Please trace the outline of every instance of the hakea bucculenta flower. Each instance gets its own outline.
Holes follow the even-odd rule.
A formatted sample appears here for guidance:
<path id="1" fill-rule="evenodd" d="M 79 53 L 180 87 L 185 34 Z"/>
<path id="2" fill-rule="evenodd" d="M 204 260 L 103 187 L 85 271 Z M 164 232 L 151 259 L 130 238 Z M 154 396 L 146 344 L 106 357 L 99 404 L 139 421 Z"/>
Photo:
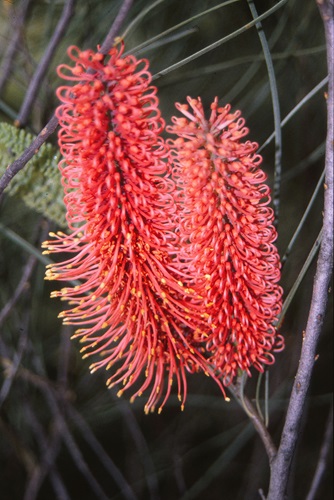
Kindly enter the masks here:
<path id="1" fill-rule="evenodd" d="M 263 372 L 263 365 L 270 364 L 274 361 L 273 352 L 283 349 L 283 339 L 276 331 L 275 325 L 281 309 L 282 288 L 278 285 L 280 277 L 280 259 L 275 245 L 276 232 L 273 226 L 273 210 L 267 205 L 270 201 L 270 189 L 265 183 L 266 175 L 260 168 L 262 158 L 257 152 L 257 143 L 241 140 L 248 132 L 239 110 L 231 114 L 230 106 L 218 107 L 217 97 L 213 103 L 209 119 L 205 118 L 201 100 L 188 98 L 188 104 L 175 106 L 184 116 L 172 118 L 172 126 L 167 127 L 167 131 L 179 137 L 171 141 L 174 158 L 173 178 L 179 186 L 180 225 L 178 231 L 180 238 L 179 266 L 185 281 L 202 298 L 203 316 L 207 319 L 208 327 L 205 334 L 207 355 L 225 385 L 230 384 L 241 369 L 249 374 L 252 366 Z"/>
<path id="2" fill-rule="evenodd" d="M 91 50 L 81 51 L 76 47 L 70 47 L 68 53 L 74 62 L 74 66 L 62 65 L 58 68 L 59 77 L 76 82 L 73 86 L 62 86 L 56 91 L 61 103 L 56 112 L 60 124 L 59 145 L 63 158 L 59 165 L 65 193 L 64 197 L 70 234 L 51 233 L 52 240 L 43 243 L 47 253 L 64 253 L 75 254 L 66 260 L 48 267 L 46 278 L 52 280 L 80 280 L 80 284 L 56 291 L 51 294 L 69 302 L 71 308 L 60 315 L 65 323 L 80 326 L 73 335 L 86 345 L 81 349 L 85 356 L 100 355 L 91 366 L 92 372 L 101 367 L 113 370 L 107 385 L 124 384 L 118 395 L 132 386 L 133 393 L 132 399 L 146 391 L 150 391 L 145 411 L 154 410 L 158 403 L 160 410 L 170 394 L 173 378 L 177 381 L 179 399 L 184 403 L 186 395 L 186 373 L 200 370 L 209 371 L 203 355 L 201 321 L 197 305 L 191 305 L 193 291 L 183 285 L 178 271 L 173 268 L 172 258 L 177 246 L 176 222 L 175 185 L 169 174 L 168 147 L 160 135 L 165 125 L 160 115 L 155 87 L 150 85 L 151 77 L 146 60 L 138 60 L 130 55 L 124 56 L 122 46 L 112 49 L 107 57 Z"/>

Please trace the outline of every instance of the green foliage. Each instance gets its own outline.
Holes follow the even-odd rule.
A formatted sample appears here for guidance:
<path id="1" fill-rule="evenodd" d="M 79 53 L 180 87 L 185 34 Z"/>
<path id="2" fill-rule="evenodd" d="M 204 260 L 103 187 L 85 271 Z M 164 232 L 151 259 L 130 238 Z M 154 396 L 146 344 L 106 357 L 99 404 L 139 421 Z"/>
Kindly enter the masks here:
<path id="1" fill-rule="evenodd" d="M 31 159 L 26 168 L 20 171 L 12 180 L 7 190 L 9 195 L 19 197 L 26 205 L 47 217 L 61 226 L 66 226 L 65 219 L 65 207 L 63 201 L 63 189 L 61 183 L 61 177 L 57 165 L 59 161 L 60 154 L 54 146 L 48 143 L 44 143 L 41 147 L 36 155 Z M 5 170 L 15 159 L 19 157 L 30 144 L 34 140 L 35 136 L 22 129 L 21 130 L 7 123 L 0 123 L 0 176 Z"/>

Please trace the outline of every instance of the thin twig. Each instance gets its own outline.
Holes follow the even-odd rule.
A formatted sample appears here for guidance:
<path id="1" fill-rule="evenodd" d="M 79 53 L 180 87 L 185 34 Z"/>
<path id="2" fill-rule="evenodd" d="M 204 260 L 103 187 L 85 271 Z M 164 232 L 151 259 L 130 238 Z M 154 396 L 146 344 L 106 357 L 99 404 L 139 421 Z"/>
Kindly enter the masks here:
<path id="1" fill-rule="evenodd" d="M 181 72 L 177 72 L 174 76 L 170 76 L 165 85 L 162 81 L 159 85 L 160 88 L 182 82 L 188 82 L 192 79 L 199 79 L 209 75 L 216 74 L 220 72 L 226 71 L 232 68 L 243 65 L 248 65 L 250 62 L 255 64 L 250 66 L 252 77 L 257 72 L 260 63 L 265 60 L 264 54 L 252 54 L 245 56 L 238 57 L 227 61 L 211 64 L 201 67 L 201 71 L 199 73 L 198 68 L 191 70 Z M 294 50 L 283 52 L 271 53 L 272 60 L 278 60 L 278 61 L 310 55 L 325 51 L 325 45 L 308 49 Z M 226 102 L 230 102 L 231 100 L 228 95 L 223 97 Z M 140 53 L 145 50 L 139 50 L 135 49 L 131 53 Z M 149 45 L 147 50 L 151 50 L 151 45 Z M 245 72 L 238 82 L 242 79 Z M 274 138 L 275 131 L 273 135 Z"/>
<path id="2" fill-rule="evenodd" d="M 285 116 L 280 125 L 281 129 L 289 122 L 292 117 L 296 115 L 299 110 L 314 96 L 322 89 L 323 89 L 328 82 L 328 76 L 327 76 L 317 84 L 309 93 L 305 95 L 291 111 Z M 275 135 L 275 130 L 266 140 L 260 147 L 258 151 L 259 153 L 274 139 Z"/>
<path id="3" fill-rule="evenodd" d="M 145 52 L 160 49 L 166 45 L 169 44 L 176 42 L 176 41 L 184 38 L 196 33 L 198 33 L 199 29 L 199 28 L 195 26 L 186 29 L 175 34 L 171 35 L 151 44 L 145 49 Z M 137 56 L 141 51 L 136 51 Z"/>
<path id="4" fill-rule="evenodd" d="M 261 15 L 254 20 L 250 22 L 226 36 L 209 45 L 187 57 L 172 65 L 162 70 L 158 74 L 153 75 L 152 80 L 155 80 L 179 68 L 205 54 L 213 50 L 232 39 L 238 36 L 254 26 L 258 22 L 268 17 L 284 5 L 288 0 L 280 0 L 278 3 Z"/>
<path id="5" fill-rule="evenodd" d="M 324 170 L 321 175 L 317 185 L 310 200 L 306 209 L 291 239 L 283 256 L 281 260 L 283 266 L 289 256 L 291 251 L 302 228 L 310 212 L 314 202 L 320 190 L 323 185 L 324 176 L 326 176 Z"/>
<path id="6" fill-rule="evenodd" d="M 60 430 L 57 426 L 57 421 L 53 423 L 53 427 L 51 433 L 51 437 L 48 441 L 42 426 L 30 405 L 29 401 L 25 401 L 25 415 L 29 422 L 29 425 L 33 432 L 41 453 L 41 457 L 40 464 L 36 465 L 31 474 L 25 489 L 24 500 L 32 500 L 36 499 L 45 477 L 50 473 L 50 478 L 54 488 L 56 495 L 59 500 L 68 500 L 70 497 L 62 480 L 61 477 L 55 467 L 55 462 L 60 450 L 61 440 Z"/>
<path id="7" fill-rule="evenodd" d="M 42 145 L 50 136 L 56 129 L 58 125 L 58 119 L 54 115 L 47 124 L 20 157 L 15 160 L 6 170 L 0 180 L 0 196 L 13 178 L 29 161 L 38 151 Z"/>
<path id="8" fill-rule="evenodd" d="M 267 453 L 270 463 L 274 460 L 277 451 L 270 434 L 263 421 L 253 404 L 243 392 L 242 381 L 240 378 L 235 383 L 230 385 L 228 388 L 235 398 L 243 408 L 248 415 L 263 443 Z"/>
<path id="9" fill-rule="evenodd" d="M 119 32 L 119 31 L 125 20 L 125 19 L 129 12 L 133 3 L 133 0 L 123 0 L 123 4 L 120 9 L 112 25 L 110 30 L 100 48 L 99 52 L 106 55 L 113 46 L 115 42 L 115 39 Z"/>
<path id="10" fill-rule="evenodd" d="M 32 473 L 35 466 L 35 457 L 30 447 L 30 445 L 22 434 L 22 429 L 16 429 L 13 424 L 13 422 L 8 422 L 8 419 L 2 418 L 0 413 L 0 430 L 2 439 L 2 443 L 6 443 L 6 446 L 10 445 L 11 450 L 10 451 L 15 457 L 23 466 L 25 470 L 28 474 Z"/>
<path id="11" fill-rule="evenodd" d="M 263 377 L 263 372 L 260 372 L 258 376 L 258 378 L 256 386 L 255 401 L 257 412 L 261 418 L 263 420 L 264 420 L 262 410 L 260 404 L 260 396 L 261 384 Z"/>
<path id="12" fill-rule="evenodd" d="M 279 217 L 281 180 L 282 170 L 281 159 L 282 161 L 282 140 L 280 104 L 274 67 L 267 38 L 263 30 L 261 22 L 256 22 L 256 27 L 261 44 L 267 68 L 270 88 L 274 119 L 275 141 L 275 166 L 274 173 L 273 196 L 272 200 L 275 214 L 275 226 L 277 226 Z M 248 4 L 254 20 L 258 17 L 257 9 L 254 4 L 253 0 L 248 0 Z"/>
<path id="13" fill-rule="evenodd" d="M 96 478 L 89 468 L 81 452 L 72 435 L 68 425 L 59 407 L 57 387 L 53 386 L 45 376 L 44 370 L 39 356 L 36 353 L 33 358 L 34 367 L 36 371 L 35 373 L 23 367 L 18 367 L 17 376 L 32 384 L 42 392 L 49 407 L 53 421 L 59 428 L 61 437 L 65 444 L 72 458 L 74 463 L 94 493 L 97 499 L 107 500 L 107 496 L 104 492 Z M 13 365 L 12 361 L 8 359 L 0 358 L 0 362 L 5 369 L 10 369 Z M 30 345 L 31 351 L 34 351 L 33 345 Z"/>
<path id="14" fill-rule="evenodd" d="M 291 304 L 292 300 L 294 297 L 311 264 L 317 253 L 321 244 L 322 239 L 323 235 L 323 227 L 319 233 L 300 271 L 295 281 L 294 282 L 292 287 L 285 299 L 283 305 L 279 321 L 277 328 L 279 329 L 284 319 L 286 313 Z"/>
<path id="15" fill-rule="evenodd" d="M 325 140 L 313 150 L 313 151 L 282 175 L 282 182 L 287 182 L 304 173 L 309 167 L 313 165 L 320 160 L 320 158 L 324 157 L 325 153 L 325 145 L 326 147 Z"/>
<path id="16" fill-rule="evenodd" d="M 151 457 L 149 449 L 146 440 L 129 404 L 122 400 L 118 402 L 118 408 L 124 419 L 135 443 L 144 469 L 146 474 L 147 485 L 150 493 L 150 497 L 152 500 L 156 500 L 160 498 L 159 491 L 159 486 L 157 476 L 155 470 L 155 465 Z M 114 400 L 116 400 L 115 394 L 111 393 Z"/>
<path id="17" fill-rule="evenodd" d="M 6 377 L 0 391 L 0 408 L 1 408 L 9 393 L 17 373 L 23 356 L 26 350 L 28 342 L 28 327 L 30 315 L 30 312 L 26 312 L 24 316 L 23 321 L 20 328 L 20 337 L 17 349 L 13 356 L 12 362 L 5 371 L 5 375 Z"/>
<path id="18" fill-rule="evenodd" d="M 65 31 L 73 14 L 74 8 L 75 0 L 67 0 L 64 6 L 63 11 L 55 30 L 30 82 L 22 105 L 15 123 L 15 125 L 19 127 L 25 125 L 29 114 L 39 89 L 49 68 L 50 62 Z"/>
<path id="19" fill-rule="evenodd" d="M 70 334 L 71 328 L 67 325 L 62 325 L 61 329 L 60 338 L 59 353 L 57 371 L 57 382 L 62 389 L 64 393 L 66 392 L 68 379 L 68 372 L 70 365 L 70 360 L 71 344 L 70 340 L 71 332 Z"/>
<path id="20" fill-rule="evenodd" d="M 118 486 L 124 500 L 135 500 L 137 498 L 130 485 L 126 480 L 120 470 L 111 459 L 94 434 L 80 413 L 71 405 L 67 405 L 66 411 L 69 415 L 78 429 L 81 431 L 83 437 L 89 445 L 91 449 L 96 455 L 101 463 L 105 468 Z"/>
<path id="21" fill-rule="evenodd" d="M 59 404 L 55 392 L 47 381 L 41 361 L 38 355 L 36 354 L 33 359 L 35 369 L 38 375 L 34 375 L 28 379 L 37 385 L 43 393 L 49 407 L 52 417 L 59 427 L 62 438 L 76 466 L 91 488 L 95 495 L 95 498 L 100 499 L 107 500 L 107 496 L 100 485 L 98 481 L 90 470 L 77 444 L 73 437 L 66 421 L 59 407 Z"/>
<path id="22" fill-rule="evenodd" d="M 12 310 L 16 304 L 20 297 L 22 293 L 26 290 L 28 282 L 34 269 L 37 260 L 35 256 L 30 256 L 23 270 L 21 278 L 12 296 L 0 311 L 0 327 Z"/>
<path id="23" fill-rule="evenodd" d="M 231 464 L 235 460 L 238 453 L 244 448 L 247 443 L 253 436 L 254 429 L 250 422 L 244 427 L 228 446 L 224 448 L 224 449 L 217 459 L 210 463 L 207 469 L 203 471 L 199 477 L 187 490 L 180 500 L 193 500 L 201 498 L 205 498 L 205 494 L 209 491 L 208 488 L 213 479 L 221 476 L 223 471 L 226 466 Z M 202 467 L 204 468 L 204 462 Z"/>
<path id="24" fill-rule="evenodd" d="M 318 0 L 318 6 L 324 23 L 327 46 L 327 57 L 329 77 L 327 104 L 328 113 L 325 170 L 326 168 L 324 206 L 323 235 L 317 264 L 317 268 L 314 283 L 311 305 L 304 338 L 298 370 L 295 379 L 278 452 L 271 465 L 271 476 L 268 496 L 268 500 L 280 500 L 284 497 L 289 477 L 289 470 L 294 453 L 298 436 L 298 431 L 302 417 L 305 402 L 310 382 L 312 370 L 314 365 L 317 345 L 321 332 L 328 299 L 328 288 L 333 266 L 333 168 L 334 164 L 333 153 L 334 119 L 334 6 L 333 0 Z"/>
<path id="25" fill-rule="evenodd" d="M 133 54 L 137 54 L 143 51 L 147 47 L 151 48 L 151 45 L 155 42 L 168 35 L 176 30 L 181 28 L 187 24 L 192 23 L 198 19 L 223 7 L 225 7 L 240 0 L 228 0 L 208 9 L 201 12 L 177 24 L 153 37 L 146 40 L 132 49 L 131 52 Z M 145 15 L 154 8 L 165 0 L 158 0 L 141 11 L 139 15 L 129 24 L 127 28 L 122 34 L 122 38 L 125 38 L 137 23 L 142 20 Z"/>

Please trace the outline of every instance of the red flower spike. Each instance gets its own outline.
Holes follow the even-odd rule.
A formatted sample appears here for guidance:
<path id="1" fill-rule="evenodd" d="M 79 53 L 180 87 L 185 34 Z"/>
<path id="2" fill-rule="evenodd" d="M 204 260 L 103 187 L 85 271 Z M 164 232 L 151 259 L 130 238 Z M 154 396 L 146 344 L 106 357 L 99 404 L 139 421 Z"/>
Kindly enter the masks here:
<path id="1" fill-rule="evenodd" d="M 276 333 L 275 324 L 281 309 L 282 290 L 278 283 L 280 276 L 280 262 L 277 250 L 273 243 L 277 236 L 273 224 L 273 210 L 267 206 L 270 201 L 269 188 L 265 183 L 266 176 L 259 166 L 263 159 L 256 153 L 258 145 L 249 141 L 240 141 L 248 133 L 244 119 L 240 117 L 240 112 L 230 113 L 230 106 L 218 107 L 217 97 L 211 106 L 211 115 L 208 121 L 205 117 L 201 100 L 188 98 L 189 105 L 176 104 L 176 108 L 185 116 L 172 119 L 173 126 L 167 127 L 167 131 L 179 137 L 170 142 L 174 157 L 173 175 L 180 188 L 178 201 L 181 212 L 181 220 L 178 232 L 180 239 L 179 266 L 185 280 L 203 299 L 203 315 L 207 320 L 209 327 L 206 338 L 206 347 L 211 364 L 220 375 L 225 386 L 231 383 L 240 369 L 250 374 L 251 366 L 263 372 L 263 365 L 273 363 L 274 359 L 272 352 L 283 349 L 283 338 Z"/>
<path id="2" fill-rule="evenodd" d="M 51 280 L 80 280 L 80 284 L 57 291 L 51 294 L 69 302 L 73 308 L 60 314 L 65 324 L 80 325 L 74 336 L 86 345 L 82 349 L 85 358 L 98 353 L 101 358 L 90 366 L 92 372 L 102 367 L 115 369 L 108 381 L 107 385 L 124 384 L 119 395 L 136 383 L 134 398 L 152 387 L 145 411 L 153 410 L 161 399 L 160 410 L 170 394 L 172 381 L 176 377 L 182 409 L 186 398 L 186 371 L 209 370 L 202 354 L 203 347 L 200 315 L 189 299 L 193 293 L 192 289 L 183 286 L 178 273 L 173 267 L 171 259 L 176 250 L 175 184 L 169 177 L 169 150 L 160 134 L 165 127 L 159 111 L 155 87 L 150 86 L 151 78 L 146 60 L 137 60 L 132 56 L 123 56 L 123 45 L 119 50 L 113 47 L 106 62 L 100 53 L 87 50 L 82 52 L 76 47 L 69 47 L 69 54 L 75 66 L 60 65 L 57 73 L 64 78 L 78 82 L 73 86 L 59 87 L 57 94 L 62 103 L 55 112 L 60 122 L 59 143 L 63 159 L 60 163 L 67 210 L 67 219 L 71 234 L 51 234 L 53 239 L 44 243 L 45 253 L 69 252 L 75 255 L 71 259 L 50 266 L 45 277 Z M 166 371 L 169 378 L 163 387 Z"/>

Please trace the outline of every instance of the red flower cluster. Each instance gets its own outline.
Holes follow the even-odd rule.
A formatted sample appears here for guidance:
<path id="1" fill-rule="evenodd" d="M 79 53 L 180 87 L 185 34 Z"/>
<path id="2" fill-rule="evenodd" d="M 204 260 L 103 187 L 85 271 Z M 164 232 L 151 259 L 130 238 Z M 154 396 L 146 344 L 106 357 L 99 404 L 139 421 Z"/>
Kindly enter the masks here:
<path id="1" fill-rule="evenodd" d="M 59 232 L 43 245 L 47 253 L 65 252 L 74 255 L 66 261 L 50 265 L 45 278 L 52 280 L 81 281 L 76 285 L 52 293 L 73 306 L 61 315 L 65 323 L 79 326 L 74 336 L 87 345 L 82 348 L 83 356 L 101 355 L 91 366 L 92 372 L 101 367 L 114 370 L 107 385 L 124 384 L 119 394 L 134 385 L 132 400 L 147 390 L 151 391 L 144 411 L 154 410 L 159 401 L 159 412 L 169 396 L 173 379 L 177 380 L 179 398 L 184 406 L 187 388 L 186 372 L 205 371 L 221 385 L 230 383 L 239 369 L 249 372 L 251 365 L 262 371 L 262 365 L 273 361 L 272 350 L 281 346 L 282 340 L 276 333 L 274 325 L 281 308 L 281 289 L 277 283 L 280 277 L 278 253 L 273 244 L 276 234 L 272 224 L 273 212 L 268 206 L 270 189 L 264 184 L 265 174 L 258 168 L 261 158 L 255 154 L 257 145 L 239 140 L 247 133 L 239 113 L 229 114 L 229 107 L 219 108 L 215 100 L 209 121 L 205 119 L 200 100 L 189 99 L 192 114 L 187 106 L 176 105 L 185 117 L 173 119 L 174 125 L 166 129 L 180 137 L 168 145 L 161 136 L 165 126 L 158 107 L 157 89 L 152 86 L 147 61 L 124 55 L 122 46 L 111 50 L 106 61 L 102 54 L 70 47 L 69 54 L 75 66 L 60 65 L 58 72 L 64 79 L 76 81 L 75 85 L 59 87 L 57 94 L 62 103 L 56 112 L 60 124 L 59 143 L 63 158 L 59 166 L 62 174 L 70 235 Z"/>
<path id="2" fill-rule="evenodd" d="M 57 94 L 63 104 L 55 111 L 60 123 L 59 144 L 63 159 L 60 164 L 64 188 L 67 219 L 71 234 L 52 234 L 54 240 L 45 242 L 46 253 L 62 252 L 75 253 L 74 257 L 49 267 L 46 277 L 52 280 L 84 280 L 82 284 L 52 293 L 70 302 L 73 308 L 61 314 L 66 324 L 82 325 L 73 336 L 87 345 L 82 350 L 85 357 L 100 353 L 102 359 L 91 364 L 91 372 L 101 367 L 114 368 L 114 372 L 108 381 L 108 386 L 123 383 L 124 387 L 119 394 L 137 382 L 133 399 L 151 386 L 151 393 L 145 410 L 153 410 L 165 392 L 161 408 L 168 397 L 174 376 L 177 380 L 179 397 L 183 406 L 186 395 L 186 371 L 208 370 L 196 338 L 201 336 L 198 328 L 200 317 L 187 298 L 192 296 L 192 290 L 184 286 L 171 261 L 177 244 L 176 225 L 175 185 L 169 175 L 168 150 L 160 134 L 165 127 L 158 108 L 156 88 L 150 85 L 151 78 L 146 60 L 137 61 L 133 56 L 122 56 L 123 47 L 111 49 L 107 63 L 103 60 L 103 56 L 90 50 L 81 52 L 75 47 L 70 47 L 69 55 L 75 62 L 74 68 L 62 64 L 58 69 L 59 75 L 66 79 L 78 81 L 77 85 L 60 87 Z M 168 381 L 163 377 L 168 371 Z"/>
<path id="3" fill-rule="evenodd" d="M 275 324 L 281 309 L 280 264 L 278 252 L 273 243 L 276 238 L 276 232 L 272 224 L 274 215 L 272 209 L 267 206 L 270 201 L 268 186 L 264 184 L 266 176 L 259 166 L 262 159 L 256 152 L 258 147 L 257 143 L 239 141 L 248 133 L 244 119 L 240 118 L 240 112 L 230 113 L 230 105 L 218 109 L 217 97 L 211 107 L 211 115 L 208 121 L 205 117 L 201 100 L 188 98 L 189 106 L 177 104 L 177 109 L 185 116 L 172 119 L 174 125 L 166 128 L 179 137 L 172 142 L 174 158 L 173 176 L 180 188 L 179 197 L 180 221 L 178 232 L 180 239 L 179 265 L 189 284 L 202 299 L 203 313 L 211 327 L 206 333 L 206 347 L 210 362 L 221 375 L 224 385 L 230 384 L 240 369 L 250 374 L 251 365 L 263 372 L 263 365 L 275 361 L 271 351 L 283 349 L 283 338 L 276 334 Z"/>

